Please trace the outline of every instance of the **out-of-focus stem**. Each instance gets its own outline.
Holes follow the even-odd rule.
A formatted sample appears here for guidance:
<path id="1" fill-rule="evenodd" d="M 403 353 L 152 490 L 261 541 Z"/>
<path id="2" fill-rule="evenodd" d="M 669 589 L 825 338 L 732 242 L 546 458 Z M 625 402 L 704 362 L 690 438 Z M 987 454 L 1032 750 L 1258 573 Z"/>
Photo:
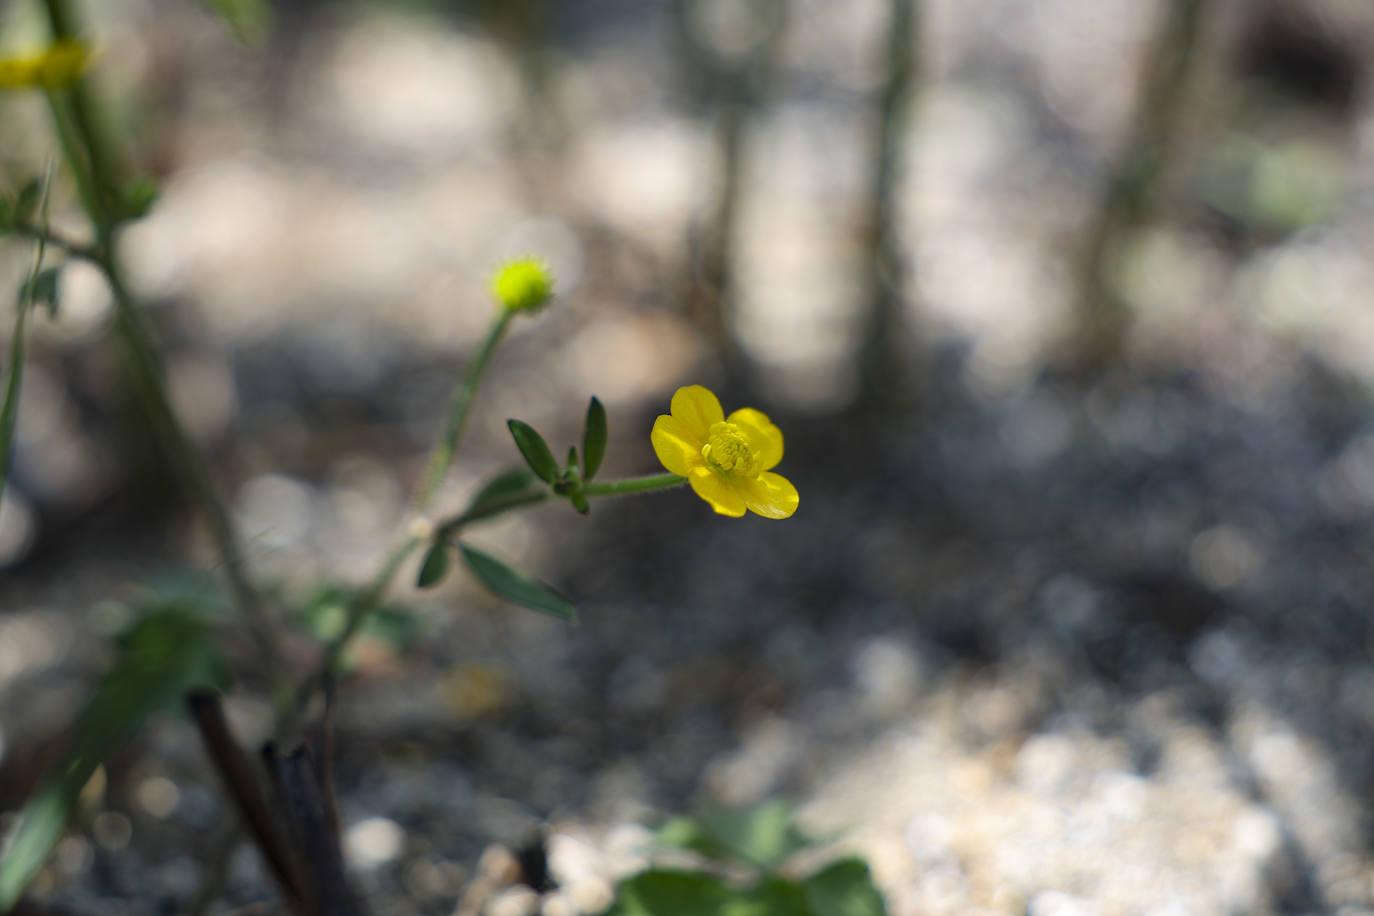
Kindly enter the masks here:
<path id="1" fill-rule="evenodd" d="M 160 448 L 205 515 L 237 608 L 246 620 L 279 691 L 284 673 L 274 629 L 256 588 L 251 581 L 241 545 L 229 512 L 216 490 L 204 458 L 174 413 L 162 375 L 161 361 L 123 276 L 113 246 L 118 221 L 109 209 L 106 193 L 113 193 L 116 181 L 104 142 L 94 123 L 93 106 L 83 83 L 79 82 L 68 91 L 69 110 L 65 110 L 57 96 L 49 96 L 54 120 L 67 162 L 73 172 L 98 241 L 93 253 L 108 282 L 115 305 L 115 333 L 124 354 L 138 402 L 147 415 Z M 78 30 L 73 13 L 64 0 L 45 0 L 55 39 L 76 39 Z"/>
<path id="2" fill-rule="evenodd" d="M 911 347 L 903 312 L 904 294 L 910 268 L 899 247 L 896 222 L 898 174 L 908 145 L 909 112 L 917 70 L 915 37 L 918 27 L 916 0 L 891 0 L 886 51 L 886 76 L 880 92 L 872 149 L 873 169 L 868 208 L 863 230 L 869 258 L 867 313 L 859 349 L 860 377 L 865 397 L 871 406 L 884 406 L 903 397 L 911 381 L 903 367 Z"/>
<path id="3" fill-rule="evenodd" d="M 1127 304 L 1113 283 L 1113 256 L 1129 230 L 1145 222 L 1168 163 L 1198 45 L 1211 0 L 1171 0 L 1165 10 L 1141 82 L 1135 114 L 1123 156 L 1105 184 L 1087 230 L 1079 270 L 1079 345 L 1075 356 L 1084 367 L 1100 367 L 1119 355 L 1127 325 Z"/>

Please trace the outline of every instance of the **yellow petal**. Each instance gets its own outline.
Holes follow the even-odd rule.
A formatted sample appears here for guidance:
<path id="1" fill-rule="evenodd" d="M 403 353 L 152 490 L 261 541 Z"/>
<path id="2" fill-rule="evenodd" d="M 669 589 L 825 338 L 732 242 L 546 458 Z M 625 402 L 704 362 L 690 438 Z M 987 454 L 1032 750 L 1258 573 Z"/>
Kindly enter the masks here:
<path id="1" fill-rule="evenodd" d="M 757 514 L 768 518 L 779 519 L 790 517 L 796 510 L 799 504 L 799 494 L 790 481 L 778 474 L 769 472 L 751 480 L 747 479 L 743 480 L 739 487 L 748 509 Z"/>
<path id="2" fill-rule="evenodd" d="M 736 486 L 722 475 L 717 474 L 704 467 L 693 468 L 688 478 L 692 488 L 697 495 L 711 505 L 717 513 L 734 517 L 744 516 L 747 502 Z"/>
<path id="3" fill-rule="evenodd" d="M 656 420 L 651 433 L 651 442 L 657 456 L 666 469 L 675 474 L 688 477 L 693 468 L 701 467 L 703 463 L 701 452 L 703 441 L 695 436 L 684 423 L 672 416 L 660 415 Z"/>
<path id="4" fill-rule="evenodd" d="M 739 425 L 749 435 L 751 452 L 759 459 L 758 470 L 763 471 L 770 470 L 780 462 L 783 456 L 783 436 L 779 428 L 773 424 L 766 414 L 753 408 L 743 408 L 733 412 L 729 417 L 729 422 Z"/>
<path id="5" fill-rule="evenodd" d="M 684 424 L 684 428 L 693 434 L 699 442 L 704 443 L 708 436 L 711 425 L 724 419 L 723 411 L 717 398 L 712 392 L 700 385 L 680 387 L 672 397 L 670 410 L 673 417 Z"/>

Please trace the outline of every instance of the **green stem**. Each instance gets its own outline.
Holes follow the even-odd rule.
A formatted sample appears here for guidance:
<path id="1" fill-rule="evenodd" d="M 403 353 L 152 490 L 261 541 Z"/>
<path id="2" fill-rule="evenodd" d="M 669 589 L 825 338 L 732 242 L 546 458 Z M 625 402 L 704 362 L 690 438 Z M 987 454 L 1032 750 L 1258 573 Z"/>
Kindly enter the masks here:
<path id="1" fill-rule="evenodd" d="M 583 494 L 589 497 L 598 496 L 609 496 L 648 492 L 674 488 L 687 483 L 686 477 L 670 473 L 665 473 L 585 485 L 582 490 Z"/>
<path id="2" fill-rule="evenodd" d="M 415 509 L 422 514 L 428 509 L 454 458 L 459 440 L 478 386 L 493 353 L 513 314 L 510 310 L 502 308 L 492 323 L 487 335 L 454 394 L 444 434 L 432 450 L 424 480 L 415 501 Z"/>

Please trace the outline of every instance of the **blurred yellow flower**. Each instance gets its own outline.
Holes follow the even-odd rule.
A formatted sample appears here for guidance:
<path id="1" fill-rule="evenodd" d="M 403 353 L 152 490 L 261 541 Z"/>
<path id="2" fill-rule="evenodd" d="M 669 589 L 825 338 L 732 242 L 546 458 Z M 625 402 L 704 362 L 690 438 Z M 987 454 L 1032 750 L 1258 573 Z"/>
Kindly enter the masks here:
<path id="1" fill-rule="evenodd" d="M 504 263 L 492 279 L 492 293 L 505 309 L 512 311 L 532 311 L 541 308 L 551 300 L 553 295 L 553 278 L 548 266 L 536 258 L 521 258 Z"/>
<path id="2" fill-rule="evenodd" d="M 89 59 L 88 49 L 81 43 L 68 39 L 63 39 L 53 44 L 41 54 L 24 57 L 0 59 L 0 89 L 42 88 L 52 90 L 69 88 L 74 85 L 84 71 Z"/>
<path id="3" fill-rule="evenodd" d="M 671 399 L 671 415 L 658 416 L 650 437 L 658 458 L 670 472 L 687 478 L 694 491 L 718 513 L 734 517 L 743 516 L 747 510 L 768 518 L 788 518 L 799 507 L 798 491 L 787 479 L 770 471 L 783 457 L 783 435 L 764 413 L 752 408 L 742 408 L 726 417 L 716 396 L 703 386 L 695 385 L 679 388 Z"/>

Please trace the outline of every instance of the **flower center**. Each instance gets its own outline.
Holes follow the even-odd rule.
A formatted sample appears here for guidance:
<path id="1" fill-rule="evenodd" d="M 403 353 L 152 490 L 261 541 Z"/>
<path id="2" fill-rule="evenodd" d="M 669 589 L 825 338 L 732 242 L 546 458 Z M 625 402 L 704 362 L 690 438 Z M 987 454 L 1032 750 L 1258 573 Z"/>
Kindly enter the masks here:
<path id="1" fill-rule="evenodd" d="M 717 471 L 739 475 L 750 475 L 754 469 L 754 462 L 747 435 L 735 424 L 723 421 L 712 424 L 709 431 L 708 440 L 701 450 L 701 454 L 708 467 Z"/>

